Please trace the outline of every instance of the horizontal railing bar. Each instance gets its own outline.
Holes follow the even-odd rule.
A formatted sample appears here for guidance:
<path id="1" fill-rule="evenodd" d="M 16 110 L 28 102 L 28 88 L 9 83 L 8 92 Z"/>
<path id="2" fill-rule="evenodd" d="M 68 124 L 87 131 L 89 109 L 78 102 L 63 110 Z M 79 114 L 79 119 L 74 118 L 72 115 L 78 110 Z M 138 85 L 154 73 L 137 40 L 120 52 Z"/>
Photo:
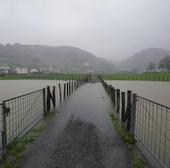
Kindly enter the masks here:
<path id="1" fill-rule="evenodd" d="M 18 96 L 8 99 L 7 99 L 3 101 L 4 103 L 9 101 L 23 97 L 36 93 L 42 91 L 44 89 L 40 89 L 35 91 L 22 95 Z"/>
<path id="2" fill-rule="evenodd" d="M 170 109 L 170 107 L 166 106 L 161 104 L 148 99 L 137 95 L 137 98 L 140 98 L 155 104 L 163 107 L 164 108 L 168 109 L 169 111 Z"/>

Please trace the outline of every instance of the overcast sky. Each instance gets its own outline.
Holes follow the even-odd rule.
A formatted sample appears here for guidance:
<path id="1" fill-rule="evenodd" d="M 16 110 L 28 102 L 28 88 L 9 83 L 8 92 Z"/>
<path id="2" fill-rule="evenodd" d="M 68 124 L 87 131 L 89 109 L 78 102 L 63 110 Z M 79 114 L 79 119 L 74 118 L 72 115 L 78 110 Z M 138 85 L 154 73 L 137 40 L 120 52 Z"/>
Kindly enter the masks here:
<path id="1" fill-rule="evenodd" d="M 0 43 L 4 44 L 9 43 L 36 44 L 51 45 L 55 46 L 62 45 L 69 45 L 88 50 L 97 56 L 108 58 L 115 60 L 121 60 L 130 56 L 142 49 L 152 47 L 156 47 L 170 49 L 170 0 L 0 0 Z"/>

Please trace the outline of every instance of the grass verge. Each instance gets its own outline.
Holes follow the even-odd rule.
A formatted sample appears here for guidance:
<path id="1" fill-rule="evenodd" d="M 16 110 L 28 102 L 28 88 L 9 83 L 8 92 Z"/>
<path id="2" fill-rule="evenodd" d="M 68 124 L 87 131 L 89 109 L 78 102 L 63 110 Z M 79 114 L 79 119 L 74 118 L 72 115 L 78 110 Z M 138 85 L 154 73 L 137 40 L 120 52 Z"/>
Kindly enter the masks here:
<path id="1" fill-rule="evenodd" d="M 145 168 L 145 166 L 146 164 L 144 159 L 140 153 L 137 149 L 135 145 L 136 141 L 132 133 L 130 133 L 123 127 L 121 122 L 112 114 L 110 114 L 110 116 L 112 120 L 112 122 L 117 132 L 121 137 L 124 142 L 127 146 L 129 150 L 132 160 L 133 167 L 136 168 Z"/>
<path id="2" fill-rule="evenodd" d="M 43 131 L 45 128 L 45 127 L 42 123 L 36 126 L 36 127 L 32 129 L 26 134 L 22 137 L 17 139 L 7 147 L 7 151 L 6 154 L 2 157 L 0 167 L 3 168 L 20 168 L 20 162 L 22 158 L 24 152 L 28 145 L 29 144 L 35 141 Z"/>

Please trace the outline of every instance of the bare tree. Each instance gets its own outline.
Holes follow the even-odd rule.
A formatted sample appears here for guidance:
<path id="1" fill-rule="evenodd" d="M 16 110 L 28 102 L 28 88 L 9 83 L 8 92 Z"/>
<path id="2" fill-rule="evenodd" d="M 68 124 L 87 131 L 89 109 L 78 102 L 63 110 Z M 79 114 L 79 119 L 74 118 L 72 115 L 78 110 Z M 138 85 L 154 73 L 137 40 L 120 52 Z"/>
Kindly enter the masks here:
<path id="1" fill-rule="evenodd" d="M 155 72 L 156 71 L 156 67 L 155 63 L 150 62 L 147 67 L 147 70 L 150 72 Z"/>
<path id="2" fill-rule="evenodd" d="M 170 56 L 166 56 L 160 60 L 159 65 L 159 69 L 163 69 L 168 71 L 169 73 L 170 71 Z"/>

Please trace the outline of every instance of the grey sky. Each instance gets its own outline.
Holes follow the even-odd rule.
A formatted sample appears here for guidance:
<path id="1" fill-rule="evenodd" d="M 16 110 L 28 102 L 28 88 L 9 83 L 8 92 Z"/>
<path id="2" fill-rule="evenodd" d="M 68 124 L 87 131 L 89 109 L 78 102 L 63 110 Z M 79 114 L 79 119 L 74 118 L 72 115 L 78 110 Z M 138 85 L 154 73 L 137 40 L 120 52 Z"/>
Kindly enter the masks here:
<path id="1" fill-rule="evenodd" d="M 115 60 L 121 60 L 132 55 L 139 50 L 150 47 L 158 47 L 168 49 L 170 49 L 170 0 L 0 0 L 0 43 L 13 43 L 18 42 L 24 44 L 64 45 L 69 45 L 79 47 L 87 50 L 93 53 L 97 56 L 109 58 Z"/>

